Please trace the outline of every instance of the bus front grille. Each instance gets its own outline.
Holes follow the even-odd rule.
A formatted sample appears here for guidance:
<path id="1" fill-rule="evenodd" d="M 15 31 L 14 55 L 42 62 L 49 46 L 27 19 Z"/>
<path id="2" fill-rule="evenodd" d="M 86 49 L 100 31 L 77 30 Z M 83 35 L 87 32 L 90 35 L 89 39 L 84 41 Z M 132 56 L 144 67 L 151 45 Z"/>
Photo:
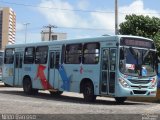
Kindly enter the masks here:
<path id="1" fill-rule="evenodd" d="M 150 80 L 129 80 L 131 83 L 136 84 L 147 84 L 152 81 Z"/>
<path id="2" fill-rule="evenodd" d="M 134 88 L 140 88 L 138 89 L 144 88 L 148 88 L 148 86 L 141 86 L 137 85 L 139 86 L 130 86 Z"/>
<path id="3" fill-rule="evenodd" d="M 134 90 L 133 89 L 134 94 L 145 94 L 146 92 L 146 91 Z"/>

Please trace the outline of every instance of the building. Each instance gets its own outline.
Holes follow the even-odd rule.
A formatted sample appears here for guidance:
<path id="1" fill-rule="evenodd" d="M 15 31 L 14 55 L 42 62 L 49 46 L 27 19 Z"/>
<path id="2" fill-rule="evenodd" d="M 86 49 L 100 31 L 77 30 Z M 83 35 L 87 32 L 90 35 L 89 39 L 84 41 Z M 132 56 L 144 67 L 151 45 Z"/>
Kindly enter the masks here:
<path id="1" fill-rule="evenodd" d="M 4 8 L 0 8 L 0 50 L 3 50 L 7 44 L 14 44 L 15 42 L 16 25 L 16 16 L 15 12 L 10 8 L 6 7 Z"/>
<path id="2" fill-rule="evenodd" d="M 51 41 L 56 40 L 62 40 L 67 39 L 67 33 L 61 33 L 55 32 L 51 32 L 50 39 Z M 41 33 L 41 37 L 42 41 L 49 41 L 49 30 L 43 30 Z"/>

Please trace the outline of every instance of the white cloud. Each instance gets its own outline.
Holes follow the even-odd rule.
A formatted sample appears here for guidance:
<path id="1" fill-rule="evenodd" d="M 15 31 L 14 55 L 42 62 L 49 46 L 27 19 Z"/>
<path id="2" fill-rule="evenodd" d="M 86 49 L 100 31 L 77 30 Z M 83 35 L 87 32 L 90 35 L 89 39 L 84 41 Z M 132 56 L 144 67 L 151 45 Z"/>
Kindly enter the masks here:
<path id="1" fill-rule="evenodd" d="M 86 22 L 82 20 L 84 19 L 79 16 L 73 11 L 61 10 L 57 10 L 60 9 L 67 9 L 72 10 L 74 9 L 72 5 L 71 5 L 67 2 L 66 2 L 59 0 L 51 1 L 53 0 L 49 0 L 47 1 L 43 1 L 38 5 L 41 7 L 47 6 L 48 8 L 44 9 L 45 8 L 39 8 L 38 10 L 45 16 L 49 23 L 59 26 L 70 27 L 86 26 L 87 24 L 88 23 L 84 23 Z M 56 8 L 57 9 L 47 9 L 49 8 Z"/>
<path id="2" fill-rule="evenodd" d="M 51 1 L 53 0 L 44 0 L 38 5 L 41 7 L 42 7 L 46 6 L 50 8 L 58 8 L 56 9 L 50 9 L 38 8 L 39 12 L 43 14 L 50 24 L 67 27 L 79 27 L 83 28 L 87 27 L 92 28 L 102 28 L 107 29 L 106 32 L 108 34 L 113 34 L 114 32 L 115 19 L 114 12 L 112 13 L 104 13 L 94 12 L 83 14 L 78 13 L 80 12 L 72 11 L 65 11 L 61 9 L 68 9 L 73 10 L 78 8 L 74 8 L 74 6 L 68 2 L 67 1 L 57 0 Z M 124 6 L 119 6 L 119 15 L 118 17 L 119 23 L 125 21 L 125 16 L 128 14 L 132 14 L 134 13 L 140 15 L 140 14 L 145 15 L 160 17 L 160 16 L 156 10 L 152 10 L 148 8 L 144 8 L 144 2 L 146 1 L 138 0 L 134 0 L 130 5 Z M 86 1 L 85 0 L 81 0 L 83 1 L 77 3 L 77 6 L 82 9 L 87 9 L 86 7 L 88 6 Z M 103 9 L 95 8 L 95 11 L 114 11 L 114 8 L 109 10 L 105 9 Z"/>
<path id="3" fill-rule="evenodd" d="M 126 15 L 129 14 L 144 15 L 146 16 L 147 15 L 151 17 L 155 16 L 156 17 L 160 17 L 160 14 L 159 16 L 158 11 L 154 10 L 152 10 L 148 8 L 145 9 L 144 6 L 144 1 L 141 0 L 137 0 L 133 2 L 133 3 L 128 6 L 124 6 L 119 8 L 119 14 L 120 12 L 119 18 L 119 22 L 123 22 L 125 18 Z"/>
<path id="4" fill-rule="evenodd" d="M 16 23 L 16 31 L 20 31 L 24 30 L 24 25 L 21 23 Z"/>
<path id="5" fill-rule="evenodd" d="M 34 33 L 28 32 L 27 35 L 26 43 L 29 43 L 40 42 L 41 40 L 41 34 L 39 33 Z M 16 39 L 15 43 L 18 44 L 20 44 L 25 43 L 25 32 L 18 32 L 16 35 Z"/>
<path id="6" fill-rule="evenodd" d="M 89 1 L 87 0 L 81 0 L 79 1 L 78 2 L 77 7 L 82 10 L 86 10 L 87 9 L 89 5 Z"/>
<path id="7" fill-rule="evenodd" d="M 115 24 L 114 14 L 109 14 L 97 13 L 93 13 L 91 14 L 92 22 L 92 26 L 95 26 L 95 28 L 101 28 L 106 29 L 106 33 L 112 34 L 114 30 L 114 22 Z"/>
<path id="8" fill-rule="evenodd" d="M 25 27 L 24 23 L 18 23 L 17 21 L 16 26 L 16 30 L 15 43 L 18 44 L 25 43 Z M 30 43 L 37 42 L 41 41 L 41 34 L 37 32 L 38 33 L 30 31 L 30 29 L 28 29 L 27 32 L 27 38 L 26 43 Z"/>
<path id="9" fill-rule="evenodd" d="M 144 6 L 144 4 L 142 0 L 137 0 L 135 1 L 131 4 L 129 6 L 125 6 L 119 7 L 119 13 L 118 17 L 119 25 L 120 23 L 125 21 L 125 16 L 130 14 L 134 14 L 134 13 L 138 15 L 149 15 L 151 17 L 155 16 L 156 17 L 160 17 L 160 16 L 157 11 L 149 9 L 150 8 L 145 9 Z M 101 27 L 102 28 L 106 28 L 108 32 L 112 34 L 114 31 L 115 22 L 115 18 L 114 13 L 112 14 L 108 13 L 104 14 L 96 13 L 92 13 L 91 15 L 94 22 L 93 21 L 93 25 L 96 25 Z M 106 11 L 108 10 L 104 10 L 102 11 Z"/>

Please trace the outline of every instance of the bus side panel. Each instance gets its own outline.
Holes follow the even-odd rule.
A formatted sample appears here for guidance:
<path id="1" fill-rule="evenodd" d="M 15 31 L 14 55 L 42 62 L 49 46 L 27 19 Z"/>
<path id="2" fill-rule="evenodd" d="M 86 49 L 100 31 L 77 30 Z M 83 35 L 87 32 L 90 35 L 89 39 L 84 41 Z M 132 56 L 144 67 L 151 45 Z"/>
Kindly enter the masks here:
<path id="1" fill-rule="evenodd" d="M 14 84 L 14 65 L 12 64 L 7 64 L 3 65 L 2 73 L 3 73 L 2 81 L 6 84 L 13 86 Z"/>
<path id="2" fill-rule="evenodd" d="M 63 64 L 62 66 L 64 67 L 60 69 L 64 69 L 60 71 L 59 69 L 59 79 L 60 77 L 59 82 L 59 89 L 63 91 L 78 92 L 79 92 L 79 87 L 78 82 L 80 78 L 79 79 L 77 72 L 80 70 L 78 69 L 80 65 L 78 64 L 79 65 L 74 64 L 70 65 L 72 64 Z"/>
<path id="3" fill-rule="evenodd" d="M 88 65 L 74 64 L 70 65 L 72 64 L 67 64 L 63 65 L 64 67 L 64 69 L 66 73 L 67 78 L 66 79 L 64 78 L 60 75 L 59 84 L 59 90 L 64 91 L 76 92 L 80 92 L 80 86 L 81 80 L 86 78 L 91 80 L 93 83 L 94 87 L 94 91 L 95 95 L 99 95 L 99 72 L 100 68 L 99 70 L 99 65 Z M 68 89 L 65 88 L 70 88 Z M 65 81 L 66 80 L 68 81 Z"/>

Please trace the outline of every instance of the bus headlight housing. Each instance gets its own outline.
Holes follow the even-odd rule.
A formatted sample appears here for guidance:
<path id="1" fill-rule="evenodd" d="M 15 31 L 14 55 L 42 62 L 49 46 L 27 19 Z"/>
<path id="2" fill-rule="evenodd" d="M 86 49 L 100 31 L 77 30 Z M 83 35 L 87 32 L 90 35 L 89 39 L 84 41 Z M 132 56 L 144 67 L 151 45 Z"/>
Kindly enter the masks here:
<path id="1" fill-rule="evenodd" d="M 119 77 L 119 81 L 122 86 L 126 88 L 129 88 L 130 87 L 126 81 L 124 79 L 120 78 Z"/>
<path id="2" fill-rule="evenodd" d="M 153 78 L 151 82 L 151 86 L 148 88 L 152 89 L 156 87 L 156 83 L 157 83 L 155 78 Z"/>

